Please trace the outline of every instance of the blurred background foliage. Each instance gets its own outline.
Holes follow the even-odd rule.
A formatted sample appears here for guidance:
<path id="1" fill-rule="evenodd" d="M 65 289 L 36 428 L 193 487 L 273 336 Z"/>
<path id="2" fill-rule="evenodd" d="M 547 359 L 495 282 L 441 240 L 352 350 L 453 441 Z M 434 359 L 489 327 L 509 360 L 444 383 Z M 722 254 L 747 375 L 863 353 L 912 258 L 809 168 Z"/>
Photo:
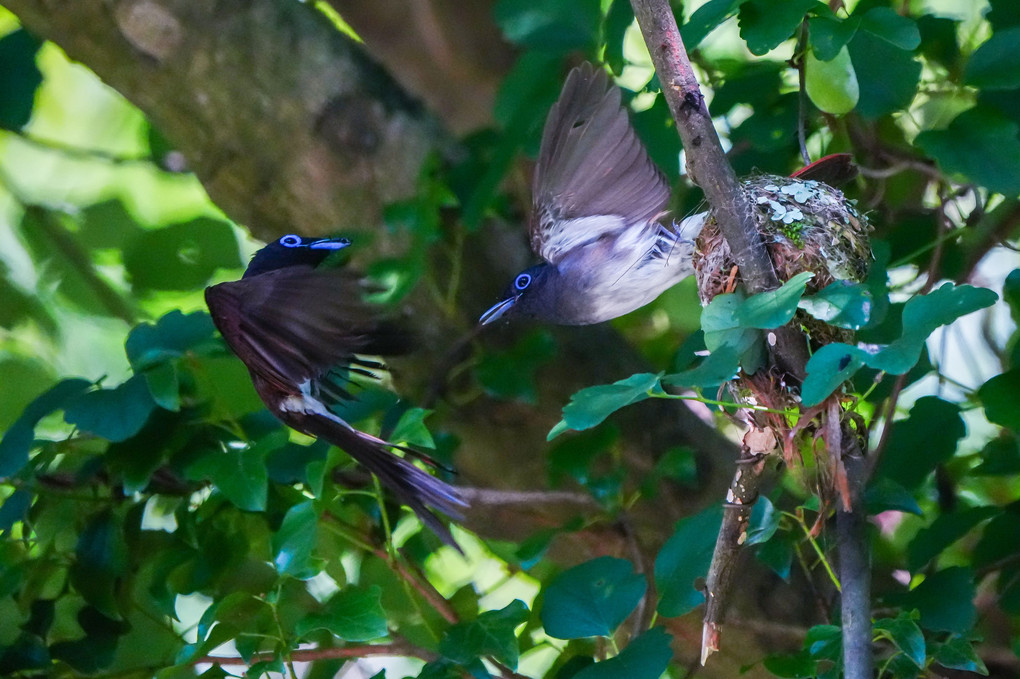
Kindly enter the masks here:
<path id="1" fill-rule="evenodd" d="M 357 181 L 387 185 L 389 174 L 372 172 L 374 121 L 399 109 L 431 131 L 426 153 L 409 143 L 393 154 L 416 176 L 412 191 L 382 191 L 378 206 L 338 204 L 365 219 L 357 226 L 301 219 L 302 191 L 254 173 L 223 183 L 207 163 L 240 156 L 276 168 L 269 149 L 292 143 L 287 129 L 254 144 L 170 116 L 171 102 L 196 101 L 220 79 L 247 81 L 236 60 L 184 78 L 188 92 L 146 90 L 146 70 L 174 60 L 130 31 L 122 10 L 59 26 L 61 8 L 11 0 L 0 13 L 0 638 L 0 672 L 26 676 L 218 676 L 272 672 L 311 676 L 419 676 L 686 677 L 698 656 L 700 594 L 692 584 L 707 568 L 734 448 L 703 423 L 737 440 L 739 428 L 717 407 L 644 401 L 588 431 L 544 441 L 573 390 L 636 376 L 634 395 L 648 396 L 642 374 L 684 370 L 704 347 L 693 280 L 686 281 L 644 309 L 597 329 L 495 328 L 473 337 L 473 322 L 530 256 L 524 238 L 530 170 L 545 117 L 570 66 L 585 58 L 606 63 L 625 92 L 636 129 L 673 185 L 675 215 L 703 208 L 701 194 L 684 179 L 681 149 L 628 4 L 619 0 L 500 0 L 490 3 L 253 3 L 295 17 L 301 51 L 260 14 L 248 28 L 280 73 L 246 82 L 252 96 L 228 101 L 223 127 L 303 105 L 272 95 L 274 85 L 328 39 L 380 62 L 354 133 L 342 125 L 324 149 L 365 170 Z M 947 280 L 990 288 L 1001 295 L 997 305 L 934 332 L 918 364 L 903 377 L 861 371 L 853 386 L 881 457 L 868 492 L 873 529 L 876 653 L 883 676 L 1016 675 L 1020 605 L 1020 465 L 1016 323 L 1020 308 L 1015 242 L 1020 216 L 1020 13 L 1012 0 L 850 1 L 713 0 L 673 3 L 735 170 L 785 175 L 799 167 L 798 124 L 810 156 L 851 151 L 864 173 L 846 192 L 873 222 L 879 277 L 889 274 L 889 312 L 858 339 L 885 344 L 901 336 L 904 303 Z M 382 302 L 413 314 L 423 350 L 398 362 L 384 384 L 366 383 L 343 416 L 372 432 L 423 447 L 456 470 L 453 483 L 474 489 L 458 556 L 380 495 L 342 452 L 285 430 L 260 406 L 242 365 L 225 350 L 203 308 L 203 287 L 239 276 L 251 252 L 283 230 L 351 235 L 354 263 L 385 285 Z M 802 466 L 778 477 L 757 508 L 733 623 L 703 676 L 838 676 L 838 597 L 828 573 L 827 509 L 815 499 L 811 450 Z M 179 3 L 136 2 L 136 20 L 174 32 L 162 13 L 186 17 Z M 196 38 L 219 30 L 209 22 L 181 20 L 175 30 Z M 94 38 L 115 16 L 127 42 Z M 222 33 L 228 48 L 245 55 L 244 34 Z M 325 113 L 301 119 L 321 133 Z M 212 652 L 238 663 L 210 665 Z"/>

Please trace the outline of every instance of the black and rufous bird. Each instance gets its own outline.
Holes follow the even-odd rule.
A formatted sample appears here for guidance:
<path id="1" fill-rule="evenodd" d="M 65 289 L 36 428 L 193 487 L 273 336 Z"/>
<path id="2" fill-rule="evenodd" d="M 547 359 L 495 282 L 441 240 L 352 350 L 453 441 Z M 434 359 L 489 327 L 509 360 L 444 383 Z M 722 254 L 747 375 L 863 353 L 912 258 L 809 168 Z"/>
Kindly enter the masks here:
<path id="1" fill-rule="evenodd" d="M 533 197 L 529 228 L 532 250 L 545 261 L 518 273 L 499 301 L 479 318 L 482 326 L 512 315 L 562 325 L 588 325 L 615 318 L 648 304 L 666 290 L 693 273 L 694 242 L 711 213 L 694 214 L 678 222 L 665 218 L 670 192 L 668 182 L 646 152 L 631 125 L 618 88 L 610 84 L 606 72 L 586 62 L 569 73 L 561 93 L 547 116 L 533 180 Z M 849 178 L 856 171 L 846 154 L 834 154 L 809 165 L 793 176 L 832 183 Z"/>
<path id="2" fill-rule="evenodd" d="M 210 286 L 204 295 L 213 320 L 229 347 L 248 368 L 254 387 L 269 410 L 288 427 L 338 446 L 371 472 L 447 544 L 457 547 L 449 530 L 429 508 L 434 508 L 454 518 L 466 504 L 455 489 L 392 451 L 395 447 L 421 457 L 425 457 L 354 428 L 331 410 L 331 406 L 352 397 L 347 389 L 349 373 L 369 374 L 382 365 L 365 356 L 393 356 L 410 350 L 410 335 L 398 324 L 382 317 L 377 309 L 362 299 L 369 289 L 357 275 L 345 269 L 317 268 L 329 254 L 350 245 L 347 239 L 316 239 L 287 234 L 255 254 L 241 280 Z"/>
<path id="3" fill-rule="evenodd" d="M 632 128 L 618 88 L 611 85 L 605 72 L 586 62 L 569 73 L 558 101 L 553 105 L 546 120 L 533 181 L 533 203 L 529 229 L 532 249 L 545 261 L 517 274 L 502 299 L 479 319 L 483 325 L 512 314 L 563 325 L 588 325 L 615 318 L 651 302 L 661 293 L 693 273 L 692 256 L 694 241 L 705 221 L 707 214 L 694 215 L 678 223 L 658 221 L 664 216 L 671 189 L 664 175 L 654 164 Z"/>

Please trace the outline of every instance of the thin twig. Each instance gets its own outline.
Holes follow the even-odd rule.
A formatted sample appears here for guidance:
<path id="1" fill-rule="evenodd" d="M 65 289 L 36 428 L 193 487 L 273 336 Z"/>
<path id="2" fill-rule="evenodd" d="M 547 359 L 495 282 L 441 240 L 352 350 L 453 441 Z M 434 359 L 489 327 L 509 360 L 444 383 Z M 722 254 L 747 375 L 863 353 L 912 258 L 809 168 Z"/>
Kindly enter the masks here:
<path id="1" fill-rule="evenodd" d="M 291 661 L 302 662 L 310 662 L 320 660 L 379 656 L 414 657 L 428 662 L 439 657 L 434 653 L 403 640 L 399 640 L 388 644 L 358 644 L 332 648 L 313 648 L 293 650 L 290 654 Z M 234 656 L 203 656 L 190 661 L 191 665 L 206 663 L 227 666 L 249 666 L 259 662 L 276 660 L 277 655 L 273 653 L 257 653 L 247 660 Z"/>

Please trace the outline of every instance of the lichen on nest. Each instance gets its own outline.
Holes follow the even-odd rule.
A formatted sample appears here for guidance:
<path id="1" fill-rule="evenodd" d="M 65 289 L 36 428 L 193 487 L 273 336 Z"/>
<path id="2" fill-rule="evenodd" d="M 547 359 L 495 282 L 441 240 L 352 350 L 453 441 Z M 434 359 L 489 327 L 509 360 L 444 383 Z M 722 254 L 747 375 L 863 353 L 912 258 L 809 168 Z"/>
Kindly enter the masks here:
<path id="1" fill-rule="evenodd" d="M 816 274 L 809 284 L 809 292 L 814 292 L 838 280 L 861 282 L 866 275 L 871 257 L 869 238 L 870 226 L 867 220 L 839 190 L 818 181 L 768 175 L 756 175 L 745 181 L 742 186 L 753 208 L 754 218 L 781 281 L 785 281 L 804 270 Z M 705 305 L 718 294 L 732 291 L 735 260 L 712 215 L 701 232 L 694 258 L 700 297 Z"/>

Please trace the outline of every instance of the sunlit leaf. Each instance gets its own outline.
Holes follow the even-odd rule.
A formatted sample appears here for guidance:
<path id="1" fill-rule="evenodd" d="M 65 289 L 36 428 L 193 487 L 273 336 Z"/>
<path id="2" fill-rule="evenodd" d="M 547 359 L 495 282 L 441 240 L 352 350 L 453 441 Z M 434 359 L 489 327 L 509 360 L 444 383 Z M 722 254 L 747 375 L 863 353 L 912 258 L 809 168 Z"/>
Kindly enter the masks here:
<path id="1" fill-rule="evenodd" d="M 870 320 L 873 303 L 871 292 L 868 286 L 863 284 L 856 284 L 840 280 L 833 283 L 814 294 L 800 300 L 799 307 L 818 319 L 835 326 L 856 330 L 867 324 Z"/>
<path id="2" fill-rule="evenodd" d="M 321 611 L 310 614 L 298 622 L 295 631 L 299 636 L 304 636 L 317 629 L 325 629 L 343 640 L 351 642 L 366 642 L 386 636 L 388 632 L 386 613 L 381 604 L 381 588 L 375 584 L 367 587 L 348 586 L 333 595 L 324 605 Z"/>
<path id="3" fill-rule="evenodd" d="M 836 115 L 843 115 L 854 109 L 860 97 L 860 90 L 848 50 L 844 45 L 831 60 L 824 61 L 817 58 L 814 52 L 809 51 L 805 58 L 805 90 L 812 102 L 822 111 Z"/>

